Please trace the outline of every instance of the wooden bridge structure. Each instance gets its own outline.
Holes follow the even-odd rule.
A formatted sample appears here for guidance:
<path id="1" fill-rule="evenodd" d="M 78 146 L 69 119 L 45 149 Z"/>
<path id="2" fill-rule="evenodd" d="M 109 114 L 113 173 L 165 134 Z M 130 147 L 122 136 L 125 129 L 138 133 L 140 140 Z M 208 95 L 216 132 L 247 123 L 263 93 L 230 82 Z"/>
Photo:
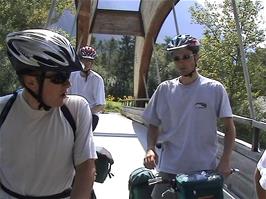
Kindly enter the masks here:
<path id="1" fill-rule="evenodd" d="M 146 97 L 145 86 L 145 82 L 147 81 L 149 66 L 153 50 L 153 46 L 156 40 L 158 34 L 165 19 L 173 8 L 180 0 L 141 0 L 140 3 L 139 10 L 137 11 L 114 10 L 102 9 L 97 9 L 98 0 L 76 0 L 77 18 L 77 41 L 78 47 L 90 44 L 92 34 L 95 33 L 101 34 L 124 35 L 131 35 L 136 36 L 134 66 L 134 98 L 141 98 Z"/>

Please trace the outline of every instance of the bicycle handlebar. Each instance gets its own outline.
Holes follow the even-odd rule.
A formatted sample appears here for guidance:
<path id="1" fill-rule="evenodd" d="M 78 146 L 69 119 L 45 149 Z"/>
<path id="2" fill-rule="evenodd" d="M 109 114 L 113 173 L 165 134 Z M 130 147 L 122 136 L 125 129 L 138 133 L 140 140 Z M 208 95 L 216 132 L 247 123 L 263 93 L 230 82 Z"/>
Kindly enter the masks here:
<path id="1" fill-rule="evenodd" d="M 170 180 L 166 179 L 161 178 L 163 177 L 158 176 L 156 177 L 148 180 L 148 185 L 154 185 L 160 183 L 169 184 L 173 185 L 172 184 L 176 183 L 176 179 L 174 178 Z M 240 170 L 236 168 L 232 168 L 231 171 L 230 175 L 234 173 L 239 173 L 240 171 Z M 213 171 L 213 173 L 218 173 L 214 171 Z M 204 172 L 204 171 L 205 170 L 201 171 Z M 209 172 L 211 172 L 210 170 Z"/>

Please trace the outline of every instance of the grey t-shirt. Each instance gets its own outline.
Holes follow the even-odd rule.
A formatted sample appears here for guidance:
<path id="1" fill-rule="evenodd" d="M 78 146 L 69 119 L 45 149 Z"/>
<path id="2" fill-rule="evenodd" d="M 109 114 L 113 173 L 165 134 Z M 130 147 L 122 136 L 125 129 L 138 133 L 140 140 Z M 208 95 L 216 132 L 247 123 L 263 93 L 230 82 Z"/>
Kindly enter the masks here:
<path id="1" fill-rule="evenodd" d="M 156 126 L 160 126 L 161 131 L 159 135 L 159 140 L 162 144 L 159 163 L 157 169 L 164 172 L 176 174 L 177 173 L 195 171 L 205 169 L 216 169 L 217 141 L 217 118 L 232 117 L 232 112 L 227 93 L 222 84 L 217 81 L 199 75 L 198 79 L 189 85 L 183 85 L 178 78 L 166 81 L 160 84 L 151 99 L 143 114 L 144 120 L 148 123 Z"/>

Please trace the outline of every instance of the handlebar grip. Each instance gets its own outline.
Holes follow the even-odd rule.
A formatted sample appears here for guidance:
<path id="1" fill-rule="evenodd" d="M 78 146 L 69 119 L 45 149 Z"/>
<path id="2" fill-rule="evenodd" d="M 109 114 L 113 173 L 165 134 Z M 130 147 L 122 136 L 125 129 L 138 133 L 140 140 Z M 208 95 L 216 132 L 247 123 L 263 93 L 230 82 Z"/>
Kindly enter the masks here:
<path id="1" fill-rule="evenodd" d="M 148 181 L 148 185 L 153 185 L 159 183 L 161 183 L 163 181 L 162 177 L 156 177 L 152 179 L 149 179 Z"/>

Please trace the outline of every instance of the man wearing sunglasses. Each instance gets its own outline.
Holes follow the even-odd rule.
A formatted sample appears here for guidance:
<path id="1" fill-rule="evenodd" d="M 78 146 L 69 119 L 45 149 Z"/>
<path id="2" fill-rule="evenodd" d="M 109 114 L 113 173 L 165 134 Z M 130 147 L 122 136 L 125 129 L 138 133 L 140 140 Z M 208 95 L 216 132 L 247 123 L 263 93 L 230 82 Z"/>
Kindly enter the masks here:
<path id="1" fill-rule="evenodd" d="M 197 39 L 189 35 L 178 35 L 167 45 L 167 50 L 172 56 L 180 76 L 174 79 L 165 81 L 160 84 L 150 100 L 148 105 L 143 113 L 143 117 L 149 125 L 147 139 L 147 149 L 144 161 L 145 167 L 152 169 L 156 167 L 162 177 L 168 179 L 175 178 L 176 174 L 181 173 L 188 173 L 203 170 L 216 170 L 224 176 L 228 176 L 231 172 L 230 163 L 230 159 L 233 147 L 235 136 L 235 128 L 232 117 L 232 112 L 227 93 L 223 85 L 217 81 L 201 76 L 196 69 L 199 56 L 199 50 L 200 44 Z M 222 118 L 225 127 L 224 150 L 219 162 L 217 162 L 217 153 L 218 149 L 217 142 L 217 118 Z M 163 192 L 167 190 L 167 185 L 161 184 L 156 184 L 152 194 L 153 199 L 160 199 Z M 164 198 L 178 198 L 173 194 L 166 194 Z M 156 150 L 156 146 L 160 146 L 160 150 Z"/>
<path id="2" fill-rule="evenodd" d="M 73 72 L 70 77 L 71 86 L 68 91 L 69 93 L 74 94 L 80 95 L 86 98 L 89 102 L 93 118 L 93 122 L 92 124 L 93 128 L 93 132 L 96 127 L 98 123 L 99 119 L 99 113 L 103 111 L 104 110 L 105 100 L 104 82 L 102 77 L 99 74 L 92 70 L 92 67 L 97 54 L 95 49 L 89 46 L 85 46 L 79 49 L 79 56 L 81 61 L 85 68 L 81 71 Z"/>
<path id="3" fill-rule="evenodd" d="M 11 63 L 17 74 L 23 89 L 17 92 L 17 95 L 0 129 L 0 180 L 1 184 L 0 193 L 0 198 L 10 199 L 13 198 L 44 198 L 48 199 L 63 198 L 90 198 L 91 193 L 95 176 L 95 164 L 94 162 L 97 157 L 93 139 L 91 126 L 92 120 L 89 105 L 83 97 L 71 95 L 67 96 L 67 90 L 70 86 L 69 78 L 72 71 L 78 71 L 83 68 L 72 46 L 66 38 L 58 34 L 48 30 L 38 29 L 9 33 L 6 38 L 7 53 Z M 76 130 L 72 126 L 62 110 L 62 106 L 66 106 L 76 125 Z M 0 113 L 6 107 L 11 95 L 0 97 Z M 73 184 L 74 175 L 75 179 Z"/>

